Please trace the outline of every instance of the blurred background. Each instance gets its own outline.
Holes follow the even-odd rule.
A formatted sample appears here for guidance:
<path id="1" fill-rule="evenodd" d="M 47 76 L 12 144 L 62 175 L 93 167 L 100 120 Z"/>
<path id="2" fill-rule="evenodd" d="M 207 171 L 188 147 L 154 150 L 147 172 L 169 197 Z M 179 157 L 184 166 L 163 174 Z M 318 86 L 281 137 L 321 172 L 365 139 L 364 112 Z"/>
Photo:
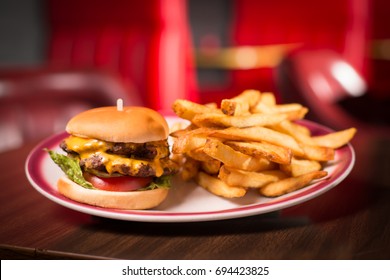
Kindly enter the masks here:
<path id="1" fill-rule="evenodd" d="M 308 0 L 159 0 L 138 1 L 112 0 L 1 0 L 0 8 L 0 151 L 15 148 L 28 141 L 40 139 L 63 129 L 68 119 L 77 112 L 92 107 L 115 104 L 116 98 L 123 97 L 125 104 L 147 106 L 170 114 L 170 106 L 176 98 L 186 98 L 200 103 L 215 102 L 237 95 L 245 89 L 257 89 L 263 92 L 271 91 L 276 94 L 279 102 L 302 102 L 311 109 L 308 118 L 337 129 L 353 126 L 374 135 L 387 135 L 389 126 L 390 72 L 390 2 L 385 0 L 330 0 L 321 2 Z"/>

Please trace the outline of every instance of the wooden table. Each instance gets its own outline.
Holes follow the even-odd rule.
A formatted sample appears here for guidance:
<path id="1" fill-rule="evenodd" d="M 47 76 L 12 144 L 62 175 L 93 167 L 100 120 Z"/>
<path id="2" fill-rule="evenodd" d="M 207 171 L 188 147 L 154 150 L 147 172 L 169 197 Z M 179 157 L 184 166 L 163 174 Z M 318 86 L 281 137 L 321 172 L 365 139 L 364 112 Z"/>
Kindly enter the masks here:
<path id="1" fill-rule="evenodd" d="M 25 160 L 34 143 L 0 154 L 0 180 L 1 184 L 0 201 L 1 208 L 0 219 L 0 254 L 3 259 L 187 259 L 390 259 L 390 221 L 389 138 L 377 137 L 361 134 L 353 142 L 357 156 L 356 165 L 349 177 L 334 189 L 310 201 L 275 213 L 215 222 L 177 223 L 149 223 L 114 220 L 96 217 L 74 211 L 58 205 L 44 197 L 31 187 L 25 175 L 24 166 Z"/>

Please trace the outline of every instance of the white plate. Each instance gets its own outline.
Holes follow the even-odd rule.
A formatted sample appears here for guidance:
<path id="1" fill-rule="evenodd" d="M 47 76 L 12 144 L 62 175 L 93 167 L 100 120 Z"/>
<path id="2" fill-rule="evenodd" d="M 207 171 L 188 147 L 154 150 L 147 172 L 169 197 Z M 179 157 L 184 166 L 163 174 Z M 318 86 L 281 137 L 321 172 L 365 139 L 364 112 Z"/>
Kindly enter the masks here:
<path id="1" fill-rule="evenodd" d="M 225 199 L 214 195 L 193 183 L 185 183 L 174 177 L 172 188 L 166 200 L 158 207 L 152 210 L 125 210 L 105 209 L 75 202 L 59 194 L 56 188 L 56 181 L 64 174 L 52 161 L 44 148 L 60 151 L 59 143 L 68 135 L 64 132 L 48 138 L 36 146 L 29 155 L 26 161 L 25 169 L 28 180 L 36 190 L 49 199 L 61 205 L 77 211 L 97 216 L 114 219 L 149 222 L 189 222 L 219 220 L 243 217 L 271 212 L 286 208 L 306 201 L 316 197 L 339 184 L 349 173 L 354 165 L 355 157 L 354 150 L 350 144 L 338 149 L 335 154 L 335 159 L 327 164 L 325 169 L 329 174 L 327 179 L 318 182 L 298 191 L 276 198 L 266 198 L 261 196 L 255 191 L 247 193 L 245 197 L 234 199 Z M 310 129 L 314 135 L 318 135 L 331 132 L 331 130 L 315 123 L 306 121 L 300 122 Z M 174 117 L 166 117 L 169 125 L 180 120 Z"/>

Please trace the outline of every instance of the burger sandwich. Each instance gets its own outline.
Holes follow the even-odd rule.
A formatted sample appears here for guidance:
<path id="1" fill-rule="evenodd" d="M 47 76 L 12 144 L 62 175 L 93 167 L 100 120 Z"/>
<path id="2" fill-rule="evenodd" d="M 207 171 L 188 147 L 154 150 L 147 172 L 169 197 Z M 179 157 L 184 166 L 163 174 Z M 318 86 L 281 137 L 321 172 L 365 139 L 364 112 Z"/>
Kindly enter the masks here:
<path id="1" fill-rule="evenodd" d="M 60 178 L 57 184 L 58 190 L 62 195 L 78 202 L 106 208 L 125 209 L 149 209 L 157 206 L 165 200 L 170 187 L 170 178 L 177 170 L 175 163 L 171 160 L 167 138 L 169 133 L 168 125 L 164 117 L 154 110 L 142 107 L 117 107 L 113 106 L 92 109 L 81 113 L 73 117 L 68 123 L 66 127 L 69 136 L 61 142 L 60 146 L 66 153 L 60 153 L 49 151 L 50 156 L 66 175 Z"/>

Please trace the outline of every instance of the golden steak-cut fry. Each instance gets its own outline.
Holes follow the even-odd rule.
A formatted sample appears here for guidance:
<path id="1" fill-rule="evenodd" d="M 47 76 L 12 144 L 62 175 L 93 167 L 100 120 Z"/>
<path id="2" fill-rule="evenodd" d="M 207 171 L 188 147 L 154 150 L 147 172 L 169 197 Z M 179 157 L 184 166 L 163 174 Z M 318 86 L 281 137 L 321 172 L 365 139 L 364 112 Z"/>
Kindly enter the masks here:
<path id="1" fill-rule="evenodd" d="M 234 98 L 228 99 L 223 99 L 219 107 L 215 104 L 202 105 L 185 100 L 176 100 L 173 106 L 173 111 L 180 117 L 191 122 L 188 126 L 178 130 L 170 135 L 175 139 L 172 150 L 173 156 L 181 159 L 182 165 L 180 173 L 183 179 L 189 180 L 193 179 L 201 186 L 213 194 L 227 198 L 242 197 L 251 189 L 257 189 L 259 194 L 263 196 L 272 197 L 283 195 L 305 187 L 317 180 L 325 178 L 328 173 L 322 169 L 326 162 L 334 159 L 335 150 L 347 144 L 354 136 L 356 129 L 352 128 L 319 136 L 312 136 L 310 130 L 296 121 L 304 118 L 309 109 L 297 103 L 283 104 L 277 104 L 275 96 L 271 93 L 262 93 L 256 90 L 245 90 Z"/>

